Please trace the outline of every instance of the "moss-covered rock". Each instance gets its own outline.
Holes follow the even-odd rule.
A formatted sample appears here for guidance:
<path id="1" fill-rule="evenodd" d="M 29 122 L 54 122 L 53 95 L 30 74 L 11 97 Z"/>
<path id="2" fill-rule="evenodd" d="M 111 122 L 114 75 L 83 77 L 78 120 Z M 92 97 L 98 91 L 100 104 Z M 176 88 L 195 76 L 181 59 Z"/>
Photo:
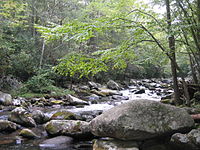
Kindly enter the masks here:
<path id="1" fill-rule="evenodd" d="M 0 120 L 0 131 L 3 132 L 11 132 L 17 130 L 20 126 L 15 123 L 14 123 L 10 121 L 4 120 Z"/>
<path id="2" fill-rule="evenodd" d="M 90 131 L 89 124 L 88 122 L 73 120 L 51 120 L 50 122 L 46 123 L 45 128 L 45 129 L 49 135 L 55 136 L 60 135 L 64 135 L 71 136 L 77 138 L 87 138 L 92 136 L 90 135 L 92 135 Z"/>
<path id="3" fill-rule="evenodd" d="M 175 104 L 173 99 L 161 99 L 160 102 L 164 104 L 171 104 L 171 105 Z"/>
<path id="4" fill-rule="evenodd" d="M 23 108 L 22 107 L 18 107 L 14 109 L 11 113 L 8 119 L 13 122 L 17 123 L 23 126 L 31 127 L 35 127 L 36 125 L 36 123 L 32 117 L 31 113 L 30 113 Z"/>
<path id="5" fill-rule="evenodd" d="M 39 136 L 35 134 L 32 130 L 28 129 L 22 129 L 19 134 L 20 136 L 30 139 L 39 138 Z"/>
<path id="6" fill-rule="evenodd" d="M 34 119 L 36 123 L 41 124 L 48 122 L 50 119 L 50 117 L 46 115 L 41 111 L 39 110 L 35 110 L 37 111 L 33 111 L 32 116 L 33 120 Z"/>
<path id="7" fill-rule="evenodd" d="M 55 113 L 51 116 L 51 120 L 75 120 L 82 119 L 80 117 L 73 113 L 68 111 L 62 110 L 59 111 Z"/>

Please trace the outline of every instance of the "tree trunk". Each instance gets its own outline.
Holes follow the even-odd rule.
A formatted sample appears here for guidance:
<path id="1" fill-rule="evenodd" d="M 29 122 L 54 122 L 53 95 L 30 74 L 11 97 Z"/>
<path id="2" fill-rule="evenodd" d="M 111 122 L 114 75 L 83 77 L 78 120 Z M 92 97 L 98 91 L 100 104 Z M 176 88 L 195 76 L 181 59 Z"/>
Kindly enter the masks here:
<path id="1" fill-rule="evenodd" d="M 195 64 L 194 65 L 193 60 L 191 55 L 189 52 L 190 66 L 191 70 L 194 83 L 197 84 L 198 84 L 198 80 L 196 75 L 196 71 L 194 66 Z"/>
<path id="2" fill-rule="evenodd" d="M 169 0 L 165 0 L 166 4 L 167 16 L 168 32 L 168 36 L 169 36 L 168 38 L 170 53 L 169 53 L 171 57 L 171 69 L 173 81 L 173 85 L 175 96 L 175 102 L 177 105 L 182 104 L 182 102 L 180 98 L 180 93 L 178 85 L 177 73 L 176 64 L 175 46 L 175 39 L 173 34 L 171 30 L 171 19 L 170 4 Z"/>
<path id="3" fill-rule="evenodd" d="M 198 24 L 197 29 L 197 33 L 198 43 L 200 40 L 200 25 L 199 27 L 200 21 L 200 0 L 197 0 L 197 20 L 198 18 L 197 22 Z"/>
<path id="4" fill-rule="evenodd" d="M 40 60 L 39 69 L 43 68 L 42 67 L 44 54 L 45 46 L 45 40 L 43 40 L 42 48 L 41 53 Z"/>

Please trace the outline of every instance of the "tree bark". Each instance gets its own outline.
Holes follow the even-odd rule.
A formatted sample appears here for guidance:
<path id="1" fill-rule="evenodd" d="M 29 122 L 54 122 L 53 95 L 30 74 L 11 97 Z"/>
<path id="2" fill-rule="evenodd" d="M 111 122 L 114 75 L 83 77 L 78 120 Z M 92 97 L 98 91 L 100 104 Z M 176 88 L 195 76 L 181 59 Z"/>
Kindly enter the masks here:
<path id="1" fill-rule="evenodd" d="M 177 70 L 176 65 L 176 61 L 175 44 L 175 39 L 171 29 L 171 19 L 170 4 L 169 0 L 165 0 L 166 6 L 167 16 L 168 32 L 168 40 L 170 52 L 169 54 L 171 58 L 170 60 L 171 62 L 171 69 L 173 81 L 173 85 L 175 96 L 175 102 L 177 105 L 182 104 L 182 102 L 180 98 L 180 93 L 178 85 Z"/>
<path id="2" fill-rule="evenodd" d="M 192 58 L 191 54 L 189 52 L 190 66 L 191 70 L 194 83 L 197 84 L 198 84 L 198 80 L 196 75 L 196 71 L 194 65 L 195 65 Z"/>
<path id="3" fill-rule="evenodd" d="M 40 60 L 39 69 L 43 68 L 42 67 L 44 54 L 45 46 L 45 40 L 43 40 L 42 48 L 41 53 Z"/>

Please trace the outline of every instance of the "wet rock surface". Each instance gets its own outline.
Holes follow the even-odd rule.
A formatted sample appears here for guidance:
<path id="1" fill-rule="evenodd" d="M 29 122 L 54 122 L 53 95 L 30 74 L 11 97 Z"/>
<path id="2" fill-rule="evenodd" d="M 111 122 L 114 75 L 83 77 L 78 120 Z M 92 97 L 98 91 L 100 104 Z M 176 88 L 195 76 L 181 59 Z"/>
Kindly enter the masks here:
<path id="1" fill-rule="evenodd" d="M 22 129 L 19 134 L 21 136 L 26 138 L 31 139 L 39 138 L 39 136 L 35 134 L 32 130 L 28 129 Z"/>
<path id="2" fill-rule="evenodd" d="M 12 96 L 10 94 L 4 93 L 0 91 L 0 104 L 5 105 L 6 106 L 14 104 L 13 103 Z"/>
<path id="3" fill-rule="evenodd" d="M 171 142 L 175 144 L 181 146 L 179 147 L 185 150 L 188 149 L 196 150 L 200 149 L 200 129 L 194 129 L 192 130 L 187 134 L 183 134 L 179 133 L 174 134 L 171 138 Z"/>
<path id="4" fill-rule="evenodd" d="M 45 123 L 50 120 L 50 117 L 49 117 L 40 110 L 35 110 L 34 112 L 33 110 L 32 117 L 35 121 L 36 123 L 41 124 Z"/>
<path id="5" fill-rule="evenodd" d="M 67 111 L 63 109 L 61 110 L 60 110 L 56 112 L 52 115 L 50 119 L 53 120 L 81 120 L 83 119 L 79 116 L 71 112 Z"/>
<path id="6" fill-rule="evenodd" d="M 169 135 L 177 131 L 185 131 L 190 129 L 194 126 L 194 121 L 191 117 L 185 110 L 168 105 L 153 101 L 147 100 L 134 100 L 115 107 L 107 111 L 93 119 L 90 124 L 91 130 L 94 135 L 102 137 L 111 137 L 123 140 L 143 140 L 152 138 L 160 136 Z"/>
<path id="7" fill-rule="evenodd" d="M 58 135 L 65 135 L 74 137 L 79 139 L 81 138 L 85 138 L 90 137 L 91 139 L 91 135 L 92 135 L 89 127 L 89 123 L 88 122 L 72 120 L 52 120 L 45 125 L 45 129 L 49 135 L 55 136 Z"/>
<path id="8" fill-rule="evenodd" d="M 45 140 L 39 144 L 40 148 L 44 148 L 48 149 L 46 148 L 53 149 L 68 149 L 72 148 L 73 138 L 65 136 L 59 136 L 57 137 L 56 137 Z"/>
<path id="9" fill-rule="evenodd" d="M 30 127 L 34 127 L 36 126 L 36 122 L 34 120 L 31 116 L 31 113 L 30 113 L 23 108 L 22 107 L 18 107 L 14 109 L 11 113 L 9 117 L 9 120 L 13 122 L 17 123 L 21 125 Z"/>
<path id="10" fill-rule="evenodd" d="M 150 145 L 141 143 L 142 142 L 131 141 L 132 144 L 137 142 L 137 146 L 133 145 L 130 146 L 127 142 L 115 142 L 108 140 L 100 139 L 93 143 L 92 142 L 93 136 L 90 131 L 89 124 L 90 121 L 104 112 L 109 109 L 132 100 L 139 99 L 145 99 L 159 101 L 163 96 L 173 93 L 170 86 L 171 80 L 161 81 L 163 80 L 150 79 L 152 80 L 132 80 L 123 84 L 123 83 L 114 81 L 116 84 L 121 83 L 120 89 L 126 88 L 120 91 L 114 88 L 104 85 L 104 86 L 94 82 L 90 82 L 86 85 L 73 85 L 74 91 L 77 91 L 76 94 L 70 95 L 66 95 L 59 97 L 47 97 L 24 99 L 26 98 L 14 98 L 8 106 L 0 102 L 0 125 L 2 119 L 2 122 L 6 123 L 0 134 L 0 149 L 7 150 L 28 150 L 55 149 L 82 150 L 86 150 L 106 148 L 110 148 L 114 147 L 120 150 L 132 150 L 136 149 L 145 150 L 181 150 L 183 149 L 169 148 L 165 145 L 159 144 L 157 141 Z M 28 129 L 40 137 L 35 139 L 23 136 L 20 132 L 24 127 L 32 127 Z M 141 90 L 145 90 L 145 93 L 137 94 L 133 93 Z M 7 120 L 12 113 L 13 117 L 13 122 Z M 44 130 L 45 124 L 50 126 L 48 130 Z M 53 139 L 48 139 L 53 136 L 57 136 Z M 7 129 L 9 129 L 11 133 L 7 133 Z M 195 114 L 196 110 L 191 112 Z M 60 138 L 60 135 L 65 136 Z M 80 122 L 84 120 L 86 122 Z M 60 144 L 54 144 L 60 142 Z M 87 139 L 90 141 L 85 141 Z"/>
<path id="11" fill-rule="evenodd" d="M 93 146 L 93 150 L 110 150 L 112 149 L 119 150 L 117 149 L 122 150 L 139 150 L 139 146 L 137 142 L 131 141 L 123 141 L 112 139 L 97 139 L 99 140 L 95 140 Z"/>
<path id="12" fill-rule="evenodd" d="M 4 120 L 0 120 L 0 131 L 3 132 L 11 132 L 16 130 L 20 128 L 20 126 L 15 123 L 14 123 L 10 121 Z"/>
<path id="13" fill-rule="evenodd" d="M 107 83 L 107 87 L 110 89 L 114 90 L 118 90 L 122 89 L 119 84 L 112 80 L 109 80 Z"/>

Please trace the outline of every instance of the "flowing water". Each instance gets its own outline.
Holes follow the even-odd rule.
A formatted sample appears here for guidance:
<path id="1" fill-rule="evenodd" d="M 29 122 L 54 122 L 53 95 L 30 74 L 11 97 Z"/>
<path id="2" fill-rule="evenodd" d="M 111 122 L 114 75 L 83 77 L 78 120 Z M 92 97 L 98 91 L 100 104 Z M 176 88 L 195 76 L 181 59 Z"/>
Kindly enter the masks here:
<path id="1" fill-rule="evenodd" d="M 160 101 L 161 97 L 161 94 L 157 94 L 155 90 L 150 90 L 144 87 L 140 87 L 140 89 L 143 88 L 145 89 L 145 93 L 139 94 L 134 94 L 134 90 L 138 89 L 138 87 L 132 86 L 131 85 L 128 89 L 120 91 L 122 95 L 122 96 L 129 97 L 129 100 L 112 99 L 111 97 L 107 97 L 106 99 L 100 99 L 97 103 L 88 105 L 80 108 L 73 107 L 71 108 L 66 107 L 67 110 L 75 113 L 80 115 L 80 114 L 84 115 L 83 114 L 87 116 L 92 114 L 94 118 L 97 114 L 98 115 L 104 111 L 122 103 L 124 103 L 130 100 L 141 99 L 146 99 L 151 100 Z M 45 140 L 46 136 L 40 139 L 30 140 L 24 139 L 18 136 L 18 135 L 19 130 L 10 134 L 4 134 L 0 133 L 0 150 L 46 150 L 50 149 L 63 150 L 92 150 L 92 141 L 75 141 L 74 144 L 69 147 L 65 147 L 59 146 L 55 148 L 47 145 L 47 148 L 43 147 L 40 147 L 39 144 L 40 143 Z M 7 119 L 7 118 L 9 111 L 5 110 L 4 111 L 0 111 L 0 119 Z M 57 108 L 53 108 L 49 109 L 49 108 L 45 110 L 48 115 L 50 115 L 57 110 L 61 108 L 59 107 Z M 43 127 L 39 126 L 36 130 L 40 132 L 44 132 Z M 160 92 L 162 93 L 161 89 Z M 171 150 L 173 149 L 168 149 Z"/>

